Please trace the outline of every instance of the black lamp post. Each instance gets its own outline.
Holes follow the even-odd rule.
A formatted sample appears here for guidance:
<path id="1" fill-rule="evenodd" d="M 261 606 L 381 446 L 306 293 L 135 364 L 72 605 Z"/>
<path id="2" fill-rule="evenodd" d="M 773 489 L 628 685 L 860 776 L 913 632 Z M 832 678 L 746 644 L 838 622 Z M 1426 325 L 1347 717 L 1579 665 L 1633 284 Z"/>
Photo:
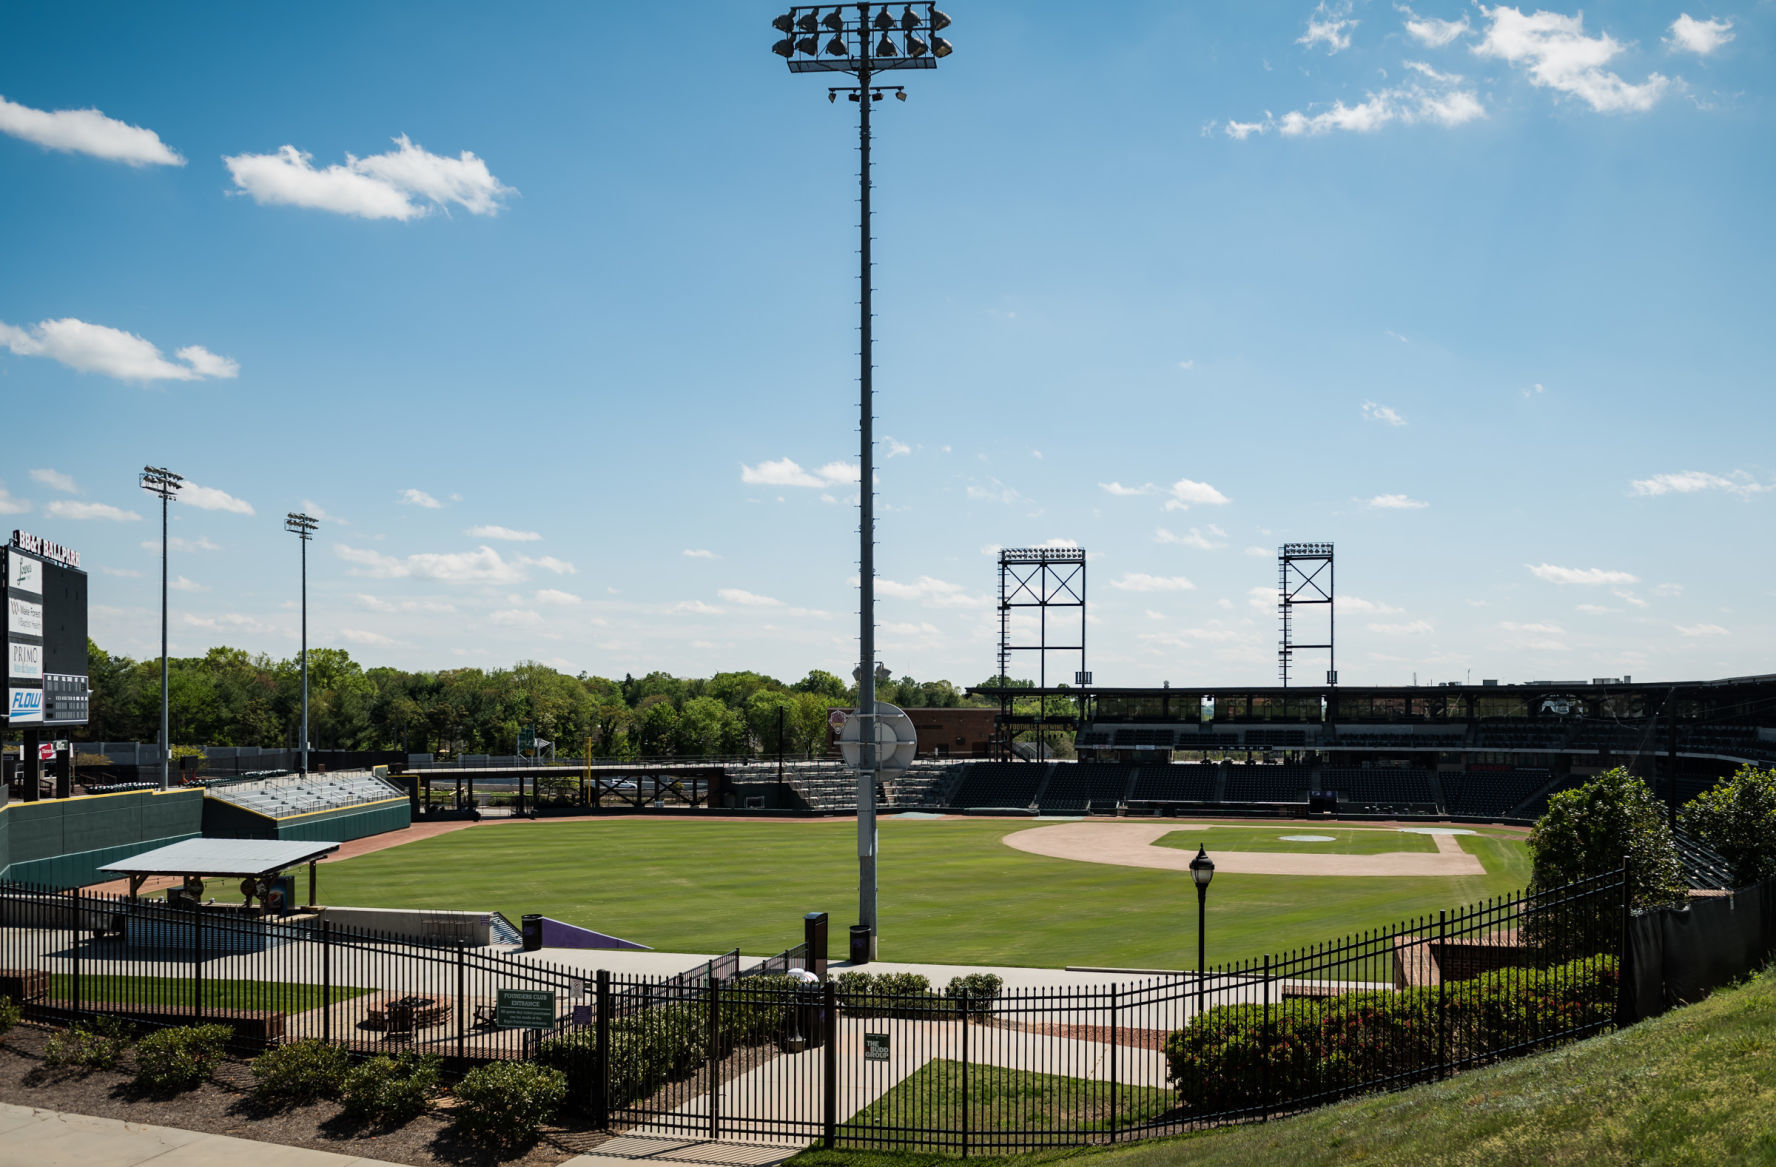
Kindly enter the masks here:
<path id="1" fill-rule="evenodd" d="M 875 788 L 877 783 L 876 688 L 874 593 L 875 567 L 872 374 L 871 237 L 871 114 L 873 104 L 891 94 L 899 101 L 907 100 L 904 87 L 872 84 L 872 78 L 887 70 L 932 69 L 953 51 L 948 41 L 937 34 L 952 22 L 931 0 L 896 0 L 892 3 L 872 2 L 796 5 L 770 22 L 782 37 L 771 47 L 793 73 L 839 73 L 854 76 L 858 84 L 828 88 L 829 103 L 842 93 L 859 106 L 860 184 L 860 663 L 857 715 L 860 729 L 857 792 L 859 876 L 859 923 L 868 929 L 870 957 L 875 957 L 877 934 L 877 841 Z"/>
<path id="2" fill-rule="evenodd" d="M 1203 1003 L 1205 964 L 1205 945 L 1204 928 L 1206 917 L 1206 895 L 1215 870 L 1215 864 L 1206 854 L 1205 849 L 1199 845 L 1199 853 L 1189 864 L 1190 873 L 1196 888 L 1199 910 L 1198 933 L 1198 957 L 1197 1012 L 1199 1016 L 1203 1010 Z"/>

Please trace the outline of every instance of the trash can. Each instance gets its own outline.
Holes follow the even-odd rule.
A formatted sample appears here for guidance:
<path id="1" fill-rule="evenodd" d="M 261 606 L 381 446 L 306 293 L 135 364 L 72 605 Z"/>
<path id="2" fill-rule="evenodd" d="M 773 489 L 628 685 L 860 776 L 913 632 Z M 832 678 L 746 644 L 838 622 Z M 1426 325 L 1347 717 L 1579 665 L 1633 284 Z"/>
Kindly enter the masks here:
<path id="1" fill-rule="evenodd" d="M 826 977 L 828 958 L 828 914 L 824 912 L 811 912 L 804 915 L 804 941 L 806 957 L 805 968 L 823 981 Z"/>
<path id="2" fill-rule="evenodd" d="M 851 925 L 849 932 L 849 959 L 852 964 L 865 964 L 870 963 L 871 931 L 868 925 Z"/>
<path id="3" fill-rule="evenodd" d="M 543 946 L 542 923 L 543 917 L 539 914 L 525 914 L 521 918 L 522 947 L 524 951 L 539 951 Z"/>

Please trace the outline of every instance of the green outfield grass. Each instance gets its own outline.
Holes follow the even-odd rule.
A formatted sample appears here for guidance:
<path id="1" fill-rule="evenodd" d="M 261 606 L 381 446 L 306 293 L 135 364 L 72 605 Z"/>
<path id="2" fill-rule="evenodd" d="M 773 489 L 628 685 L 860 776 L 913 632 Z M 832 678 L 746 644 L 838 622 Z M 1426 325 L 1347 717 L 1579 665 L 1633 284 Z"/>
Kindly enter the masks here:
<path id="1" fill-rule="evenodd" d="M 327 996 L 320 985 L 251 980 L 235 980 L 211 977 L 202 982 L 203 1005 L 207 1008 L 256 1009 L 275 1009 L 297 1014 L 319 1006 L 328 999 L 335 1004 L 372 991 L 364 988 L 334 986 Z M 180 1008 L 193 1006 L 193 981 L 187 977 L 159 977 L 112 974 L 87 974 L 78 982 L 82 1005 L 114 1004 Z M 66 972 L 52 975 L 50 997 L 71 1002 L 75 996 L 75 978 Z"/>
<path id="2" fill-rule="evenodd" d="M 801 941 L 801 915 L 812 910 L 832 913 L 834 957 L 843 957 L 845 927 L 856 919 L 855 823 L 839 820 L 740 823 L 613 818 L 484 824 L 321 867 L 321 900 L 338 905 L 502 911 L 515 922 L 522 913 L 538 913 L 627 938 L 663 951 L 711 953 L 737 947 L 747 954 L 769 955 Z M 887 820 L 880 823 L 880 959 L 899 961 L 1056 967 L 1072 964 L 1151 968 L 1193 967 L 1196 947 L 1196 898 L 1187 873 L 1092 864 L 1025 854 L 1003 844 L 1005 835 L 1034 826 L 1027 820 Z M 1241 959 L 1336 937 L 1520 889 L 1528 879 L 1528 855 L 1517 836 L 1461 836 L 1462 847 L 1482 860 L 1487 876 L 1447 878 L 1327 878 L 1220 874 L 1209 894 L 1207 939 L 1211 962 Z"/>
<path id="3" fill-rule="evenodd" d="M 1333 827 L 1318 824 L 1304 827 L 1187 827 L 1161 837 L 1156 844 L 1195 852 L 1200 845 L 1212 854 L 1216 851 L 1303 853 L 1358 855 L 1406 852 L 1435 852 L 1436 846 L 1431 836 L 1401 832 L 1393 829 L 1363 830 Z M 1307 842 L 1285 841 L 1289 835 L 1323 835 L 1333 837 L 1331 842 Z"/>

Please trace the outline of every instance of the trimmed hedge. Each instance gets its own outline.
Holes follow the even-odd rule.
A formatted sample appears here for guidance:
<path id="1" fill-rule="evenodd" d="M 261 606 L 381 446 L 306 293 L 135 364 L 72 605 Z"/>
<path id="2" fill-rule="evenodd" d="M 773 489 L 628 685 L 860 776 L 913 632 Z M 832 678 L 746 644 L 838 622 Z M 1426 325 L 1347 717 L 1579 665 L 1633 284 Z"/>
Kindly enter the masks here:
<path id="1" fill-rule="evenodd" d="M 1206 1010 L 1183 1030 L 1170 1033 L 1164 1045 L 1170 1080 L 1185 1114 L 1218 1114 L 1337 1095 L 1422 1076 L 1439 1066 L 1439 1046 L 1444 1045 L 1449 1064 L 1481 1059 L 1513 1047 L 1545 1043 L 1578 1029 L 1608 1022 L 1614 1015 L 1619 971 L 1613 957 L 1591 957 L 1544 969 L 1506 968 L 1445 986 L 1441 1022 L 1437 987 L 1365 992 L 1272 1006 L 1268 1042 L 1263 1004 L 1222 1005 Z"/>
<path id="2" fill-rule="evenodd" d="M 44 1057 L 46 1065 L 59 1068 L 72 1066 L 82 1069 L 109 1069 L 115 1067 L 130 1044 L 132 1029 L 127 1023 L 107 1016 L 94 1016 L 51 1036 L 45 1046 Z"/>
<path id="3" fill-rule="evenodd" d="M 170 1027 L 153 1032 L 139 1040 L 136 1052 L 137 1073 L 134 1080 L 138 1087 L 158 1093 L 174 1093 L 194 1088 L 204 1082 L 223 1058 L 234 1031 L 228 1025 L 211 1025 Z"/>
<path id="4" fill-rule="evenodd" d="M 468 1071 L 453 1090 L 459 1104 L 453 1111 L 455 1125 L 471 1141 L 498 1147 L 521 1147 L 534 1141 L 545 1122 L 551 1120 L 566 1099 L 569 1084 L 565 1074 L 557 1070 L 523 1062 L 494 1062 Z"/>
<path id="5" fill-rule="evenodd" d="M 22 1018 L 22 1007 L 12 1001 L 10 997 L 0 995 L 0 1037 L 17 1025 Z"/>
<path id="6" fill-rule="evenodd" d="M 381 1055 L 372 1057 L 351 1068 L 342 1080 L 343 1113 L 355 1120 L 392 1126 L 398 1126 L 428 1111 L 436 1094 L 441 1072 L 441 1059 L 435 1056 L 405 1053 L 395 1057 Z"/>
<path id="7" fill-rule="evenodd" d="M 339 1096 L 350 1065 L 349 1055 L 344 1048 L 315 1039 L 306 1039 L 270 1049 L 253 1060 L 251 1068 L 256 1081 L 253 1095 L 262 1102 L 277 1105 L 290 1105 Z"/>

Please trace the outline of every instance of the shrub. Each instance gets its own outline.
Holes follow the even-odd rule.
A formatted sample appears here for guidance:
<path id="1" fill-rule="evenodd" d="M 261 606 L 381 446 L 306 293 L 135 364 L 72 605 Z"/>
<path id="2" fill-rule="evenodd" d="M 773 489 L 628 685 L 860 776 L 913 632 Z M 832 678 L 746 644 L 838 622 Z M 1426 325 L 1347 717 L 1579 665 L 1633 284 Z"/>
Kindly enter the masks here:
<path id="1" fill-rule="evenodd" d="M 118 1019 L 100 1016 L 88 1019 L 52 1036 L 46 1044 L 44 1054 L 45 1063 L 52 1067 L 77 1067 L 83 1069 L 105 1069 L 114 1068 L 129 1045 L 130 1028 Z"/>
<path id="2" fill-rule="evenodd" d="M 343 1048 L 315 1039 L 308 1039 L 269 1049 L 254 1060 L 251 1068 L 256 1081 L 255 1094 L 261 1101 L 279 1104 L 297 1104 L 340 1095 L 349 1066 L 349 1056 Z"/>
<path id="3" fill-rule="evenodd" d="M 343 1079 L 342 1096 L 345 1115 L 356 1120 L 392 1126 L 402 1124 L 430 1109 L 440 1078 L 440 1059 L 434 1056 L 404 1053 L 396 1057 L 381 1055 L 370 1058 L 349 1070 Z"/>
<path id="4" fill-rule="evenodd" d="M 0 996 L 0 1035 L 4 1035 L 22 1019 L 22 1007 L 12 1001 L 10 997 Z"/>
<path id="5" fill-rule="evenodd" d="M 455 1125 L 472 1141 L 504 1146 L 520 1146 L 535 1140 L 543 1123 L 552 1119 L 567 1097 L 568 1077 L 558 1070 L 522 1062 L 495 1062 L 478 1067 L 466 1073 L 454 1090 L 459 1103 L 454 1112 Z"/>
<path id="6" fill-rule="evenodd" d="M 1000 995 L 1003 988 L 1002 978 L 993 973 L 972 973 L 952 978 L 945 990 L 946 997 L 953 999 L 967 998 L 966 1010 L 969 1016 L 977 1021 L 982 1020 L 992 1012 L 993 1004 Z"/>
<path id="7" fill-rule="evenodd" d="M 931 990 L 929 980 L 919 973 L 888 973 L 874 974 L 858 971 L 848 971 L 835 977 L 838 995 L 846 1014 L 856 1017 L 899 1017 L 917 1019 L 934 1019 L 941 1000 Z"/>
<path id="8" fill-rule="evenodd" d="M 564 1074 L 569 1098 L 580 1105 L 590 1105 L 597 1084 L 595 1079 L 597 1047 L 596 1028 L 587 1027 L 567 1032 L 542 1042 L 537 1051 L 536 1063 Z"/>
<path id="9" fill-rule="evenodd" d="M 786 1032 L 790 1021 L 790 1010 L 807 995 L 818 998 L 819 986 L 779 975 L 761 975 L 736 979 L 722 989 L 720 999 L 720 1016 L 724 1046 L 730 1049 L 775 1041 Z"/>
<path id="10" fill-rule="evenodd" d="M 191 1089 L 205 1081 L 223 1058 L 233 1029 L 223 1025 L 168 1027 L 149 1034 L 138 1043 L 136 1054 L 137 1071 L 135 1081 L 138 1086 L 151 1091 L 169 1093 Z"/>
<path id="11" fill-rule="evenodd" d="M 1217 1006 L 1199 1015 L 1185 1029 L 1169 1035 L 1164 1045 L 1171 1081 L 1185 1112 L 1202 1115 L 1338 1095 L 1391 1082 L 1406 1082 L 1440 1064 L 1483 1059 L 1506 1049 L 1543 1043 L 1587 1026 L 1602 1025 L 1614 1015 L 1618 971 L 1614 958 L 1594 957 L 1546 969 L 1506 968 L 1444 986 L 1441 1007 L 1437 987 L 1357 993 L 1270 1009 L 1267 1036 L 1266 1009 L 1260 1004 Z"/>
<path id="12" fill-rule="evenodd" d="M 1735 885 L 1742 887 L 1776 874 L 1776 769 L 1760 769 L 1748 764 L 1680 809 L 1681 827 L 1728 860 Z"/>

